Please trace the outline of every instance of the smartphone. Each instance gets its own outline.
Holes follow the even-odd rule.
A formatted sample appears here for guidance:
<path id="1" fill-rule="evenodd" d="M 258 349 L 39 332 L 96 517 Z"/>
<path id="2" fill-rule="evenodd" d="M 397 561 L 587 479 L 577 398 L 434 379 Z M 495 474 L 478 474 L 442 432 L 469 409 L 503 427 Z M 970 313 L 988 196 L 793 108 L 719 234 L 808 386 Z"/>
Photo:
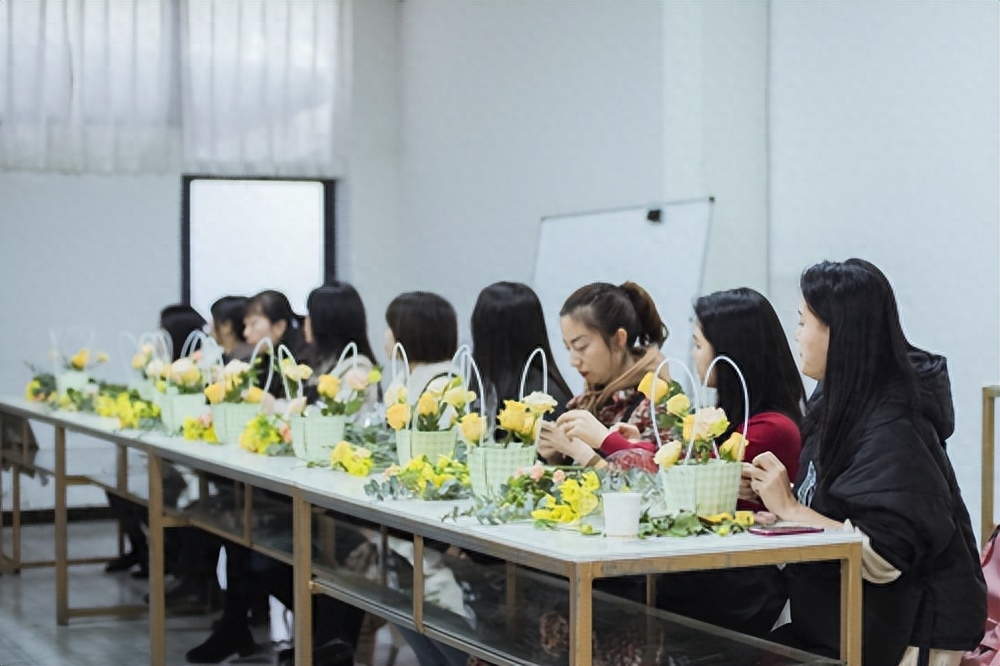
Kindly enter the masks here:
<path id="1" fill-rule="evenodd" d="M 822 533 L 824 529 L 820 527 L 807 526 L 803 525 L 773 525 L 771 526 L 757 526 L 748 528 L 749 533 L 765 536 L 792 535 L 797 534 Z"/>

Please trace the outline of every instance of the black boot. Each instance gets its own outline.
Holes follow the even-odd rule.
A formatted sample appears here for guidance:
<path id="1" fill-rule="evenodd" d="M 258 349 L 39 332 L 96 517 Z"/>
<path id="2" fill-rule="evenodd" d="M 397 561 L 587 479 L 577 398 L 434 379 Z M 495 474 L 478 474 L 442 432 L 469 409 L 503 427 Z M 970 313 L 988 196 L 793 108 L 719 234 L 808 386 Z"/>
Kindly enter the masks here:
<path id="1" fill-rule="evenodd" d="M 251 655 L 258 649 L 248 627 L 244 624 L 224 623 L 216 630 L 203 643 L 187 652 L 185 657 L 188 663 L 203 664 L 215 664 L 220 663 L 235 654 L 244 657 Z"/>

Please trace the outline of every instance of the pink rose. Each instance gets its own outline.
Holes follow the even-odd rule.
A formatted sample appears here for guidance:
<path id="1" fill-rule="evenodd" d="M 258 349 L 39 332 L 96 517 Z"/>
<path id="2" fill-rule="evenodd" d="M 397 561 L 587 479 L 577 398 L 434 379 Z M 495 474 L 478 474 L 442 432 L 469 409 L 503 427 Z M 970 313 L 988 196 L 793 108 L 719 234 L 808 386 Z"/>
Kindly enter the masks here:
<path id="1" fill-rule="evenodd" d="M 530 468 L 528 472 L 533 481 L 538 482 L 543 478 L 544 474 L 544 467 L 540 464 L 536 464 Z"/>
<path id="2" fill-rule="evenodd" d="M 197 419 L 198 424 L 203 428 L 207 429 L 213 425 L 212 415 L 211 411 L 206 411 L 198 416 Z"/>
<path id="3" fill-rule="evenodd" d="M 553 483 L 559 484 L 564 481 L 566 476 L 564 470 L 558 469 L 553 474 Z"/>
<path id="4" fill-rule="evenodd" d="M 351 389 L 358 392 L 366 390 L 369 386 L 368 375 L 368 371 L 355 367 L 348 371 L 344 378 L 346 382 Z"/>
<path id="5" fill-rule="evenodd" d="M 280 434 L 284 443 L 289 444 L 292 440 L 292 436 L 289 424 L 285 423 L 280 427 Z"/>

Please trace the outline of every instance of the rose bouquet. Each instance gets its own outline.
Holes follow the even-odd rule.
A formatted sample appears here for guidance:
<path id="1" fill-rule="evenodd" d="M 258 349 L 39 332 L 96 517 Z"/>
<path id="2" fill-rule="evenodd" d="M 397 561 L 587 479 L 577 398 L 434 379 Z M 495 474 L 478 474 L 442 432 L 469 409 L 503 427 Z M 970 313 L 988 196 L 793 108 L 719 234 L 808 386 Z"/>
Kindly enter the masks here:
<path id="1" fill-rule="evenodd" d="M 462 378 L 454 374 L 441 388 L 428 388 L 419 397 L 413 412 L 409 406 L 405 389 L 401 386 L 390 394 L 392 402 L 388 403 L 386 414 L 387 422 L 396 432 L 399 461 L 404 465 L 412 459 L 424 456 L 431 458 L 454 455 L 458 432 L 455 427 L 468 412 L 470 403 L 476 400 L 476 393 L 467 389 Z"/>
<path id="2" fill-rule="evenodd" d="M 220 441 L 227 443 L 234 443 L 239 441 L 246 425 L 261 411 L 261 404 L 264 398 L 264 391 L 257 384 L 257 362 L 249 363 L 238 360 L 232 360 L 224 366 L 214 366 L 212 373 L 212 382 L 203 391 L 209 403 L 217 436 Z"/>
<path id="3" fill-rule="evenodd" d="M 358 413 L 367 398 L 371 387 L 377 385 L 381 380 L 381 370 L 377 367 L 367 371 L 362 368 L 356 367 L 347 371 L 342 380 L 326 373 L 318 378 L 317 391 L 322 401 L 320 407 L 322 416 L 352 416 Z"/>
<path id="4" fill-rule="evenodd" d="M 649 400 L 654 432 L 659 448 L 654 458 L 660 469 L 660 476 L 668 510 L 672 512 L 688 511 L 701 515 L 714 515 L 735 511 L 741 473 L 741 464 L 746 442 L 740 433 L 733 431 L 720 447 L 718 440 L 731 431 L 730 422 L 724 411 L 717 407 L 694 408 L 678 386 L 671 385 L 663 392 L 657 386 L 667 384 L 660 381 L 656 373 L 650 373 L 648 385 L 639 385 Z M 727 357 L 722 356 L 715 359 L 706 371 L 707 377 L 717 361 L 724 360 L 732 364 L 742 381 L 742 373 Z M 749 410 L 744 383 L 745 414 Z M 685 368 L 694 386 L 693 375 Z M 747 424 L 744 419 L 744 433 Z"/>

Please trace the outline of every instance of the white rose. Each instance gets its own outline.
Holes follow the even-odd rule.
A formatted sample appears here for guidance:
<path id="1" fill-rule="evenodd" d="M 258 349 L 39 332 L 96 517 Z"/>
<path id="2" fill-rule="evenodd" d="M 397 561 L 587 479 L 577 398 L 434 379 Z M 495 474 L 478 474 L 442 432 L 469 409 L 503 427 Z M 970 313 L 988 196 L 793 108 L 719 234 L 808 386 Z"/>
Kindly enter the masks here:
<path id="1" fill-rule="evenodd" d="M 344 381 L 355 391 L 363 391 L 367 389 L 369 385 L 368 378 L 368 371 L 361 368 L 355 367 L 348 371 L 344 377 Z"/>
<path id="2" fill-rule="evenodd" d="M 557 401 L 549 395 L 540 391 L 534 391 L 523 399 L 521 402 L 528 407 L 530 411 L 536 414 L 547 413 L 553 411 L 558 405 Z"/>

